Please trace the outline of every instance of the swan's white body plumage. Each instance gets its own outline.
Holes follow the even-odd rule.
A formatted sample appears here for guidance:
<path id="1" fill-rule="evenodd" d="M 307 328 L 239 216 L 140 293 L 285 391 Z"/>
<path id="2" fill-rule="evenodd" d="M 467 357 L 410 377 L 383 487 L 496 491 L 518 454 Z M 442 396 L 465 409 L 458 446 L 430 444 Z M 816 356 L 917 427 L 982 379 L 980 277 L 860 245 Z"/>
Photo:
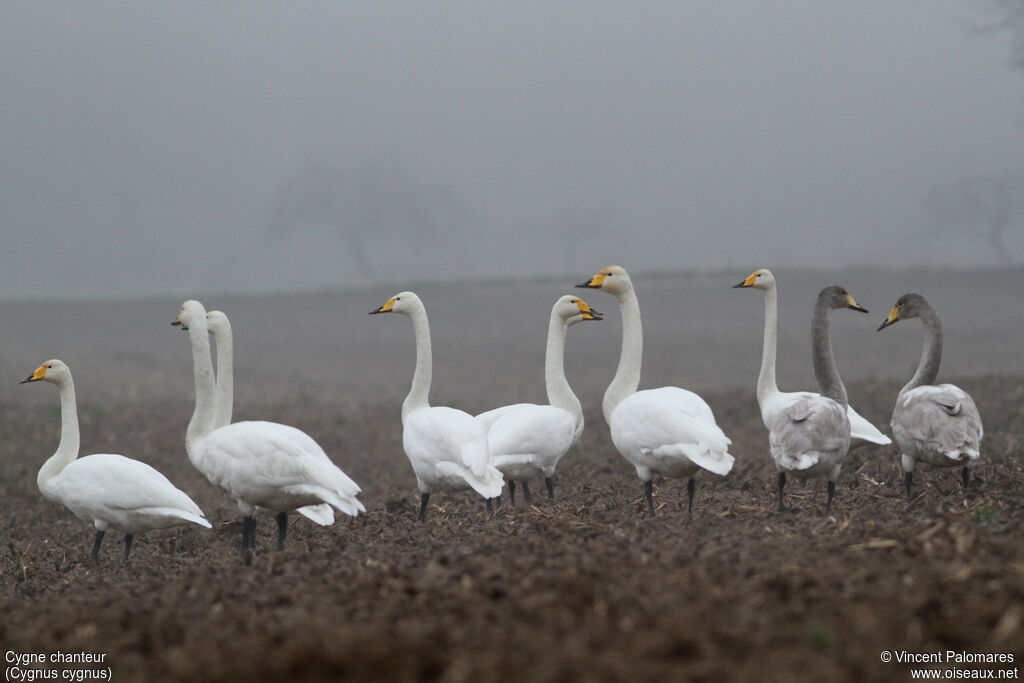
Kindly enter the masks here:
<path id="1" fill-rule="evenodd" d="M 112 528 L 128 535 L 190 523 L 210 528 L 210 524 L 194 501 L 154 468 L 144 463 L 116 454 L 96 454 L 78 458 L 80 440 L 74 384 L 70 369 L 60 360 L 51 360 L 40 366 L 26 382 L 43 380 L 54 384 L 59 388 L 61 405 L 61 439 L 57 450 L 40 469 L 37 479 L 38 487 L 45 498 L 63 505 L 81 519 L 91 523 L 99 532 Z"/>
<path id="2" fill-rule="evenodd" d="M 82 520 L 92 523 L 97 530 L 102 531 L 112 528 L 125 534 L 134 535 L 148 530 L 172 527 L 187 522 L 210 528 L 211 524 L 205 519 L 202 512 L 189 496 L 175 486 L 162 474 L 147 464 L 115 454 L 94 454 L 74 460 L 55 476 L 39 482 L 40 491 L 49 500 L 62 504 Z"/>
<path id="3" fill-rule="evenodd" d="M 637 391 L 620 402 L 612 412 L 608 421 L 613 442 L 620 454 L 635 467 L 639 478 L 644 481 L 650 481 L 654 473 L 673 478 L 692 477 L 700 468 L 719 475 L 727 475 L 734 463 L 734 457 L 727 452 L 731 442 L 717 425 L 710 407 L 695 393 L 676 387 L 664 387 L 656 389 Z"/>
<path id="4" fill-rule="evenodd" d="M 208 331 L 215 341 L 217 356 L 217 365 L 215 403 L 213 426 L 217 429 L 231 423 L 233 411 L 233 335 L 229 319 L 223 312 L 214 310 L 207 312 Z M 333 509 L 327 502 L 314 505 L 302 507 L 295 511 L 321 526 L 331 526 L 335 520 Z M 313 442 L 314 448 L 322 454 L 322 450 Z M 297 440 L 297 445 L 308 448 L 308 444 L 300 444 Z M 357 486 L 355 493 L 350 493 L 353 497 L 359 491 Z"/>
<path id="5" fill-rule="evenodd" d="M 710 406 L 696 393 L 677 387 L 665 387 L 637 392 L 641 370 L 643 340 L 639 306 L 631 280 L 625 270 L 611 265 L 582 286 L 602 289 L 616 296 L 622 316 L 623 333 L 621 354 L 617 371 L 604 396 L 603 411 L 611 432 L 613 442 L 620 454 L 635 467 L 638 477 L 645 482 L 650 482 L 654 473 L 673 478 L 691 477 L 701 468 L 718 475 L 728 474 L 736 459 L 727 451 L 731 441 L 718 426 Z"/>
<path id="6" fill-rule="evenodd" d="M 419 491 L 427 496 L 436 490 L 452 492 L 471 489 L 488 499 L 498 497 L 504 485 L 502 473 L 491 464 L 486 432 L 483 426 L 468 413 L 454 408 L 429 405 L 429 392 L 432 379 L 432 355 L 429 325 L 424 305 L 415 293 L 402 291 L 372 313 L 396 312 L 408 315 L 412 321 L 416 347 L 416 365 L 411 389 L 402 405 L 403 447 L 417 479 Z"/>
<path id="7" fill-rule="evenodd" d="M 296 428 L 276 423 L 260 421 L 245 421 L 231 424 L 215 430 L 193 446 L 190 461 L 209 481 L 235 500 L 243 514 L 251 517 L 256 506 L 277 512 L 288 512 L 311 505 L 328 504 L 346 514 L 354 516 L 366 510 L 357 498 L 360 488 L 334 464 L 312 438 Z"/>
<path id="8" fill-rule="evenodd" d="M 298 429 L 276 423 L 257 421 L 235 423 L 215 428 L 215 389 L 205 308 L 198 301 L 186 301 L 177 321 L 187 328 L 192 347 L 196 392 L 196 406 L 185 437 L 189 460 L 211 482 L 235 501 L 245 517 L 252 517 L 258 507 L 284 513 L 312 505 L 327 504 L 344 513 L 355 516 L 366 509 L 357 498 L 360 488 L 332 462 L 313 439 Z"/>
<path id="9" fill-rule="evenodd" d="M 585 320 L 602 320 L 600 314 L 592 310 L 586 302 L 576 296 L 564 295 L 555 302 L 550 313 L 545 355 L 545 381 L 548 404 L 519 403 L 494 409 L 478 415 L 476 419 L 486 429 L 492 464 L 502 472 L 506 479 L 524 481 L 539 473 L 550 481 L 560 460 L 579 438 L 585 428 L 581 404 L 569 385 L 564 368 L 565 343 L 569 327 Z"/>
<path id="10" fill-rule="evenodd" d="M 415 474 L 420 492 L 427 493 L 437 490 L 453 492 L 471 488 L 485 498 L 499 497 L 504 483 L 502 475 L 491 463 L 486 433 L 475 419 L 466 412 L 448 407 L 424 407 L 409 412 L 403 420 L 403 446 Z"/>

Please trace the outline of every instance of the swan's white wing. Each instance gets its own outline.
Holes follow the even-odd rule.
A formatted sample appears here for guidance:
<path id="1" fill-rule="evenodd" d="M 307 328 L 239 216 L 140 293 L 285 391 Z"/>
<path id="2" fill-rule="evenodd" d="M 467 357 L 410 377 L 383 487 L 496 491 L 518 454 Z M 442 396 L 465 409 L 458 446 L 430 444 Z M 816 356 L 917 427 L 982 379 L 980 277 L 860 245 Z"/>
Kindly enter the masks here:
<path id="1" fill-rule="evenodd" d="M 535 405 L 537 404 L 519 403 L 504 406 L 490 410 L 475 416 L 476 419 L 486 431 L 490 429 L 497 420 L 508 413 L 527 406 Z"/>
<path id="2" fill-rule="evenodd" d="M 501 470 L 518 465 L 531 466 L 538 471 L 551 472 L 558 461 L 574 443 L 576 434 L 576 417 L 565 410 L 550 405 L 518 404 L 505 411 L 491 424 L 487 436 L 492 462 Z"/>
<path id="3" fill-rule="evenodd" d="M 849 449 L 850 435 L 849 420 L 841 405 L 832 400 L 819 396 L 814 396 L 796 401 L 782 409 L 771 426 L 769 439 L 772 457 L 781 468 L 789 470 L 805 470 L 816 466 L 831 467 L 838 465 Z"/>
<path id="4" fill-rule="evenodd" d="M 238 422 L 218 429 L 196 444 L 194 462 L 213 484 L 225 490 L 234 499 L 273 510 L 286 511 L 327 502 L 344 513 L 353 515 L 366 509 L 355 497 L 360 491 L 358 485 L 334 465 L 312 438 L 295 428 L 271 422 Z"/>
<path id="5" fill-rule="evenodd" d="M 404 418 L 403 443 L 407 455 L 418 477 L 429 486 L 442 478 L 460 479 L 486 497 L 497 497 L 504 483 L 501 473 L 488 463 L 490 457 L 485 429 L 471 416 L 463 411 L 445 407 L 430 407 L 412 411 Z"/>
<path id="6" fill-rule="evenodd" d="M 981 419 L 973 399 L 965 392 L 951 383 L 935 386 L 921 386 L 906 392 L 897 401 L 892 420 L 893 433 L 901 450 L 904 454 L 938 464 L 947 458 L 950 465 L 979 457 L 983 429 Z"/>
<path id="7" fill-rule="evenodd" d="M 769 395 L 761 405 L 762 418 L 766 427 L 770 430 L 782 412 L 788 407 L 801 400 L 820 398 L 820 394 L 813 392 L 780 392 Z M 847 410 L 851 431 L 851 439 L 882 445 L 891 444 L 891 439 L 881 432 L 877 427 L 857 413 L 853 407 L 848 405 Z"/>
<path id="8" fill-rule="evenodd" d="M 674 387 L 636 392 L 621 402 L 612 413 L 610 424 L 613 440 L 622 454 L 632 461 L 639 455 L 670 461 L 685 458 L 704 469 L 723 476 L 730 471 L 734 462 L 733 456 L 728 453 L 729 440 L 715 422 L 710 407 L 694 393 Z M 646 465 L 655 471 L 660 471 L 656 463 Z"/>
<path id="9" fill-rule="evenodd" d="M 197 505 L 182 491 L 178 489 L 158 471 L 144 463 L 115 454 L 95 454 L 75 460 L 49 481 L 47 495 L 62 503 L 79 517 L 94 522 L 98 520 L 129 533 L 175 525 L 187 521 L 207 527 L 211 526 Z"/>

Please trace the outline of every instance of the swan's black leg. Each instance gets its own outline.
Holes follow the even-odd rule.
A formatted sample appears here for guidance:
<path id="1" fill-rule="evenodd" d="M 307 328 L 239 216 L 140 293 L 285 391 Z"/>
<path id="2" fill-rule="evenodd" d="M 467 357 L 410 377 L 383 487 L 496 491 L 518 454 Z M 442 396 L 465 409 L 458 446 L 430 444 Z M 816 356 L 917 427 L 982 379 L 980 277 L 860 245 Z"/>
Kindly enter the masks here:
<path id="1" fill-rule="evenodd" d="M 430 495 L 431 493 L 427 492 L 421 494 L 421 503 L 418 515 L 417 517 L 417 521 L 424 521 L 425 517 L 425 514 Z"/>
<path id="2" fill-rule="evenodd" d="M 786 479 L 785 472 L 779 472 L 778 477 L 778 511 L 782 513 L 785 509 L 783 501 L 783 495 Z"/>
<path id="3" fill-rule="evenodd" d="M 905 473 L 904 480 L 904 484 L 907 498 L 907 502 L 910 503 L 912 499 L 911 490 L 912 492 L 913 473 L 909 471 Z"/>
<path id="4" fill-rule="evenodd" d="M 554 485 L 552 477 L 545 477 L 545 483 L 547 488 L 549 499 L 555 499 L 554 490 Z"/>
<path id="5" fill-rule="evenodd" d="M 827 499 L 826 512 L 827 514 L 830 510 L 832 502 L 835 492 L 835 482 L 830 479 L 827 483 Z"/>
<path id="6" fill-rule="evenodd" d="M 649 480 L 644 482 L 644 492 L 648 507 L 649 516 L 654 518 L 655 513 L 652 494 L 653 490 L 653 482 Z"/>
<path id="7" fill-rule="evenodd" d="M 688 503 L 688 512 L 692 512 L 692 508 L 695 491 L 695 479 L 692 477 L 688 479 L 687 487 Z"/>
<path id="8" fill-rule="evenodd" d="M 242 524 L 242 541 L 240 549 L 240 554 L 245 555 L 248 551 L 252 550 L 255 544 L 254 540 L 255 536 L 255 518 L 250 516 L 243 517 Z"/>
<path id="9" fill-rule="evenodd" d="M 488 498 L 486 500 L 486 510 L 489 512 L 493 512 L 493 506 L 492 499 Z"/>
<path id="10" fill-rule="evenodd" d="M 966 494 L 966 490 L 969 482 L 970 476 L 968 467 L 964 466 L 962 469 L 962 483 L 964 491 L 964 494 Z"/>
<path id="11" fill-rule="evenodd" d="M 515 482 L 511 480 L 508 481 L 508 486 L 510 502 L 510 507 L 515 508 Z"/>
<path id="12" fill-rule="evenodd" d="M 523 495 L 526 502 L 528 506 L 532 504 L 532 496 L 528 486 L 528 482 L 524 480 L 521 482 L 523 490 Z"/>
<path id="13" fill-rule="evenodd" d="M 288 523 L 287 518 L 287 513 L 282 511 L 278 513 L 277 517 L 278 533 L 277 551 L 281 551 L 284 549 L 284 545 L 287 533 L 287 527 Z"/>
<path id="14" fill-rule="evenodd" d="M 91 561 L 98 562 L 98 554 L 101 543 L 105 532 L 98 529 L 95 535 L 93 547 L 90 556 Z"/>
<path id="15" fill-rule="evenodd" d="M 123 564 L 127 564 L 129 561 L 130 550 L 131 550 L 133 539 L 133 535 L 129 534 L 125 536 L 124 543 L 124 553 L 122 561 Z"/>

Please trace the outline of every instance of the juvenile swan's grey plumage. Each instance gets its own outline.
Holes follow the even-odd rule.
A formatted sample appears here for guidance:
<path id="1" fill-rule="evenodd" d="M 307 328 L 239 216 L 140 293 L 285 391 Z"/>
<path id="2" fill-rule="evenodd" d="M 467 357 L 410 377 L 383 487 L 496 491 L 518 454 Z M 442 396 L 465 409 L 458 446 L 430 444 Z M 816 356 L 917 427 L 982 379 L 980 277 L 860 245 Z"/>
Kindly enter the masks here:
<path id="1" fill-rule="evenodd" d="M 787 471 L 801 477 L 824 476 L 828 477 L 826 513 L 830 509 L 841 464 L 850 447 L 850 423 L 847 413 L 848 404 L 846 391 L 835 364 L 830 340 L 828 315 L 832 309 L 845 308 L 867 313 L 844 288 L 834 285 L 821 289 L 816 302 L 812 324 L 812 343 L 814 372 L 821 396 L 813 395 L 794 401 L 778 412 L 769 427 L 771 454 L 778 471 L 778 510 L 784 511 L 783 494 Z"/>
<path id="2" fill-rule="evenodd" d="M 900 297 L 878 331 L 900 320 L 919 317 L 925 329 L 925 344 L 917 370 L 911 379 L 899 392 L 891 421 L 892 431 L 900 450 L 908 501 L 910 502 L 914 469 L 917 459 L 934 466 L 947 467 L 961 465 L 964 487 L 969 479 L 969 464 L 980 456 L 980 444 L 983 434 L 982 420 L 971 396 L 957 386 L 950 384 L 934 385 L 941 361 L 942 345 L 942 331 L 941 322 L 933 307 L 921 294 L 907 293 Z"/>

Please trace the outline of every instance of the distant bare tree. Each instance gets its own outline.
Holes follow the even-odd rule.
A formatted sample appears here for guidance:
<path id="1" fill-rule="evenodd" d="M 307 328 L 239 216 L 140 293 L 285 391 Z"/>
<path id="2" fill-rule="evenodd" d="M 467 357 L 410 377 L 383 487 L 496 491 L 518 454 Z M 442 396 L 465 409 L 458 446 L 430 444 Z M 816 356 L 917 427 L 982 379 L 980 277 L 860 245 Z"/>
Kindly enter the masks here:
<path id="1" fill-rule="evenodd" d="M 1007 264 L 1014 261 L 1013 249 L 1007 238 L 1014 232 L 1024 230 L 1024 218 L 1021 214 L 1021 197 L 1024 180 L 1020 172 L 1005 172 L 995 175 L 965 177 L 949 184 L 936 187 L 928 195 L 928 207 L 933 225 L 941 230 L 969 234 L 984 241 L 990 247 L 997 262 Z"/>

